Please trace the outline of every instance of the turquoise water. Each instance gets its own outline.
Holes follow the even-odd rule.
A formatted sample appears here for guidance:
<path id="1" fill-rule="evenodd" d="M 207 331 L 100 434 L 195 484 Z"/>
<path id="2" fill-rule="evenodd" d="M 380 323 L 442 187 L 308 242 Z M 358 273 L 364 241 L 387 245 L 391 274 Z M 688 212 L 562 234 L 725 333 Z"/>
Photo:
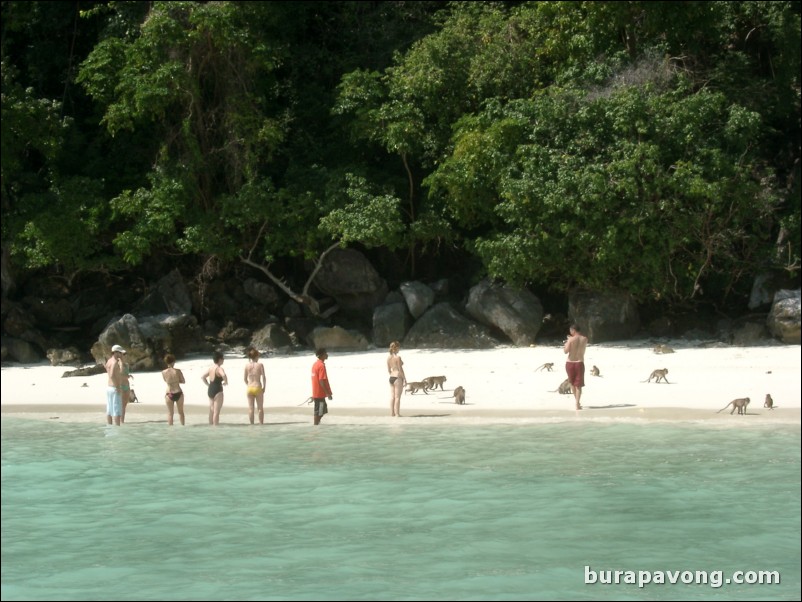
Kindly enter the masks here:
<path id="1" fill-rule="evenodd" d="M 769 425 L 744 428 L 714 428 L 697 424 L 571 424 L 464 426 L 416 425 L 412 419 L 391 426 L 289 425 L 167 428 L 162 424 L 131 424 L 122 428 L 7 418 L 2 423 L 2 600 L 429 600 L 634 599 L 664 600 L 800 600 L 800 427 Z M 614 571 L 721 571 L 725 580 L 735 571 L 778 571 L 782 583 L 769 585 L 585 584 L 585 575 Z"/>

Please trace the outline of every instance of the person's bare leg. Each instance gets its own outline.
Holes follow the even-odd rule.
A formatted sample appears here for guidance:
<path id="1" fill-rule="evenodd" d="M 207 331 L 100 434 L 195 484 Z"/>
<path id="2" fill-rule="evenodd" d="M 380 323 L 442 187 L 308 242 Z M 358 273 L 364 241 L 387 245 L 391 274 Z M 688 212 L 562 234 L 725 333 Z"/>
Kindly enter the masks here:
<path id="1" fill-rule="evenodd" d="M 214 400 L 214 409 L 213 424 L 218 426 L 221 411 L 224 401 L 222 394 L 218 394 Z"/>
<path id="2" fill-rule="evenodd" d="M 125 417 L 127 406 L 129 402 L 130 398 L 130 390 L 121 392 L 122 402 L 122 411 L 121 422 L 124 423 L 125 421 Z"/>
<path id="3" fill-rule="evenodd" d="M 174 412 L 174 408 L 173 403 L 169 395 L 165 395 L 165 401 L 167 408 L 167 417 L 168 425 L 171 426 L 173 425 Z"/>
<path id="4" fill-rule="evenodd" d="M 264 424 L 264 409 L 263 405 L 264 401 L 264 394 L 260 393 L 256 398 L 258 413 L 259 425 Z"/>
<path id="5" fill-rule="evenodd" d="M 249 406 L 248 415 L 250 424 L 253 425 L 254 423 L 254 405 L 255 399 L 252 395 L 248 395 L 247 398 Z"/>
<path id="6" fill-rule="evenodd" d="M 185 418 L 183 404 L 184 406 L 184 399 L 183 394 L 176 403 L 179 415 L 181 425 L 185 425 Z"/>
<path id="7" fill-rule="evenodd" d="M 581 397 L 582 389 L 581 387 L 577 387 L 572 385 L 572 388 L 576 403 L 576 410 L 581 410 L 582 408 L 580 401 Z"/>

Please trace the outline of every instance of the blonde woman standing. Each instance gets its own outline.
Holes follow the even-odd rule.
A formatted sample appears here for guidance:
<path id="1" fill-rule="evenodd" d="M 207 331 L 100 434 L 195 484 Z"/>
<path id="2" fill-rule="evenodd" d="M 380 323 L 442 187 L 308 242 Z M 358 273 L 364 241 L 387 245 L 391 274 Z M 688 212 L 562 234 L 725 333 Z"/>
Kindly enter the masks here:
<path id="1" fill-rule="evenodd" d="M 387 360 L 387 367 L 389 375 L 389 380 L 391 392 L 390 404 L 391 416 L 396 417 L 400 417 L 400 400 L 403 389 L 406 382 L 403 366 L 403 362 L 399 355 L 400 345 L 398 341 L 394 341 L 390 344 L 389 351 L 389 356 Z"/>

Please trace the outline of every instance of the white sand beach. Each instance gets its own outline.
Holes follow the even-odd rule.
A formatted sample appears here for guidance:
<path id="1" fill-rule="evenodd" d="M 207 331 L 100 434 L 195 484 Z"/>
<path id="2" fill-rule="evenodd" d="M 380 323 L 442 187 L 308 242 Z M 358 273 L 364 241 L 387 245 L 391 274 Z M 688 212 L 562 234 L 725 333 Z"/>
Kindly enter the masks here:
<path id="1" fill-rule="evenodd" d="M 586 384 L 582 397 L 583 411 L 574 411 L 573 396 L 554 392 L 565 377 L 563 347 L 554 344 L 522 348 L 511 347 L 488 350 L 401 350 L 408 382 L 439 374 L 446 376 L 445 390 L 403 395 L 401 404 L 402 418 L 391 418 L 389 410 L 389 388 L 386 366 L 387 350 L 352 353 L 332 351 L 326 364 L 334 395 L 322 424 L 372 424 L 425 423 L 448 424 L 545 422 L 570 420 L 627 421 L 714 421 L 722 426 L 763 422 L 800 423 L 801 360 L 799 346 L 775 345 L 753 347 L 703 346 L 699 342 L 677 341 L 668 343 L 675 353 L 657 354 L 646 341 L 589 345 L 586 355 Z M 71 367 L 43 365 L 2 366 L 2 414 L 53 420 L 105 423 L 106 375 L 61 378 Z M 262 357 L 268 378 L 265 400 L 266 424 L 311 423 L 313 409 L 305 403 L 310 394 L 310 369 L 315 360 L 314 353 Z M 125 425 L 166 421 L 165 388 L 160 372 L 134 372 L 133 387 L 140 403 L 129 406 Z M 208 423 L 208 400 L 202 376 L 212 363 L 210 357 L 179 358 L 176 366 L 185 373 L 186 425 L 199 425 Z M 246 390 L 243 373 L 248 359 L 243 355 L 227 355 L 223 366 L 229 378 L 220 424 L 248 424 Z M 735 398 L 749 397 L 751 401 L 745 416 L 718 411 Z M 668 368 L 668 383 L 643 382 L 657 368 Z M 456 405 L 451 394 L 458 384 L 466 389 L 466 405 Z M 771 394 L 776 407 L 772 411 L 763 407 L 766 394 Z M 553 372 L 537 369 L 545 363 L 554 363 Z M 600 377 L 589 375 L 593 365 L 600 369 Z"/>

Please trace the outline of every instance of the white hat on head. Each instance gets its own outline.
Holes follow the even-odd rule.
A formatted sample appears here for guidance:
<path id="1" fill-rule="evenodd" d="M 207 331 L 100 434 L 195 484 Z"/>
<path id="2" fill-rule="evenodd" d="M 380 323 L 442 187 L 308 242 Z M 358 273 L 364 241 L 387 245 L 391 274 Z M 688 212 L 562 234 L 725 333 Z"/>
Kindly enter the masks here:
<path id="1" fill-rule="evenodd" d="M 126 350 L 122 347 L 119 345 L 114 345 L 112 348 L 112 352 L 119 352 L 125 354 L 126 352 Z"/>

